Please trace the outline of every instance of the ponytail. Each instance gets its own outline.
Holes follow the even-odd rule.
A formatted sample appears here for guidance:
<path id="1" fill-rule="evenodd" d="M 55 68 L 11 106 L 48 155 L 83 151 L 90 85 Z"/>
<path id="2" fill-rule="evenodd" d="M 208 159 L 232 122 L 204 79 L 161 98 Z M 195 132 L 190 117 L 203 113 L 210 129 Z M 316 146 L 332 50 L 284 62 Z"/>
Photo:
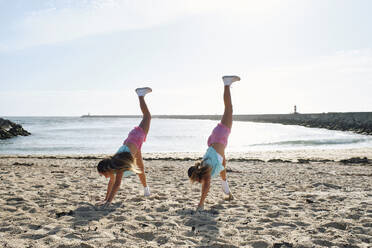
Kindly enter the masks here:
<path id="1" fill-rule="evenodd" d="M 115 172 L 120 171 L 131 171 L 135 173 L 140 173 L 142 172 L 138 169 L 136 163 L 135 165 L 135 160 L 131 154 L 132 153 L 126 152 L 121 152 L 116 154 L 112 157 L 104 159 L 99 162 L 97 166 L 97 172 L 102 173 L 111 171 Z"/>
<path id="2" fill-rule="evenodd" d="M 210 176 L 212 169 L 211 167 L 204 163 L 204 161 L 198 161 L 200 162 L 196 162 L 195 165 L 190 167 L 188 171 L 188 175 L 192 183 L 193 182 L 201 182 L 203 178 Z"/>

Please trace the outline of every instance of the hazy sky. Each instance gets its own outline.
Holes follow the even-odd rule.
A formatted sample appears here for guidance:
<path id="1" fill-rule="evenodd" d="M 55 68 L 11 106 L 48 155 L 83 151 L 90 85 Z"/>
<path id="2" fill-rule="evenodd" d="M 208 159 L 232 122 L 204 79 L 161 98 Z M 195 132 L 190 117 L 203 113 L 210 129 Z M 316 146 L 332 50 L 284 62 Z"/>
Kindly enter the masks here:
<path id="1" fill-rule="evenodd" d="M 0 116 L 59 115 L 106 114 L 140 114 L 134 87 L 151 86 L 154 92 L 146 98 L 153 114 L 220 114 L 223 109 L 221 76 L 225 74 L 237 74 L 243 79 L 232 88 L 235 114 L 275 113 L 290 113 L 296 103 L 299 112 L 372 111 L 372 0 L 231 0 L 227 1 L 209 0 L 131 0 L 0 0 Z"/>

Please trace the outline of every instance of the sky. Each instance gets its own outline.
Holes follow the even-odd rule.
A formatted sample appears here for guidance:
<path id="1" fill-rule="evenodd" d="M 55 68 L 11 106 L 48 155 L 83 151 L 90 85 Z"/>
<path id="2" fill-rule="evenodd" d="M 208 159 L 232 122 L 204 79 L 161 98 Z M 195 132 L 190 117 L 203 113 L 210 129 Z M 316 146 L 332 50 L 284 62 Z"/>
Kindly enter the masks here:
<path id="1" fill-rule="evenodd" d="M 372 0 L 231 0 L 227 1 L 213 0 L 133 0 L 0 0 L 0 116 L 79 116 L 85 114 L 141 114 L 134 88 L 148 86 L 154 91 L 145 98 L 152 114 L 221 114 L 223 110 L 223 87 L 221 76 L 238 74 L 242 79 L 231 87 L 235 114 L 252 114 L 291 113 L 295 104 L 299 113 L 340 112 L 359 112 L 372 111 L 372 14 Z"/>

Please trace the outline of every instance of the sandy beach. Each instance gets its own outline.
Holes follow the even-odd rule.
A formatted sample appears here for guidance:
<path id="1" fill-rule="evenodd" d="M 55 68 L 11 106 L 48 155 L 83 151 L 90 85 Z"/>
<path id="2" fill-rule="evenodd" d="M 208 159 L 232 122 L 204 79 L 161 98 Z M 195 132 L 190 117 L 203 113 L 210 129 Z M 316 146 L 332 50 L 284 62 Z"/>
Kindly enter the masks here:
<path id="1" fill-rule="evenodd" d="M 144 154 L 147 177 L 152 193 L 151 198 L 144 198 L 142 188 L 136 176 L 124 178 L 121 188 L 110 209 L 104 210 L 95 207 L 95 203 L 104 198 L 107 182 L 105 178 L 98 176 L 95 166 L 102 156 L 0 156 L 0 247 L 179 247 L 372 247 L 372 149 L 353 150 L 323 150 L 244 154 L 228 154 L 228 177 L 235 200 L 224 201 L 219 178 L 213 179 L 211 189 L 203 212 L 195 213 L 200 193 L 200 185 L 191 185 L 186 174 L 187 169 L 200 154 Z M 340 160 L 357 156 L 370 158 L 369 163 L 362 159 L 359 163 L 341 163 Z"/>

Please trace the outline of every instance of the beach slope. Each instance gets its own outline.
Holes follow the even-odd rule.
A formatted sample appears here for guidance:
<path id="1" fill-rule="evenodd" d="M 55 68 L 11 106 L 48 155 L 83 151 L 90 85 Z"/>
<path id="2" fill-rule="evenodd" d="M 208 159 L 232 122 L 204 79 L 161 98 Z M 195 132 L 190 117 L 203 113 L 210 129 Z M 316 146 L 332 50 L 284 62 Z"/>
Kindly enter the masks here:
<path id="1" fill-rule="evenodd" d="M 145 164 L 149 183 L 153 194 L 149 199 L 142 196 L 142 188 L 136 176 L 124 178 L 121 188 L 110 209 L 104 210 L 95 207 L 95 203 L 104 198 L 107 181 L 97 174 L 95 167 L 100 157 L 86 157 L 0 156 L 0 247 L 182 247 L 365 247 L 370 247 L 372 242 L 372 166 L 368 160 L 362 160 L 357 163 L 344 164 L 336 161 L 300 162 L 242 160 L 228 163 L 228 178 L 235 197 L 234 201 L 225 201 L 220 187 L 220 178 L 213 179 L 211 189 L 203 212 L 198 213 L 194 211 L 199 199 L 200 185 L 191 185 L 186 174 L 187 168 L 195 162 L 187 159 L 174 160 L 166 159 L 146 160 Z"/>

